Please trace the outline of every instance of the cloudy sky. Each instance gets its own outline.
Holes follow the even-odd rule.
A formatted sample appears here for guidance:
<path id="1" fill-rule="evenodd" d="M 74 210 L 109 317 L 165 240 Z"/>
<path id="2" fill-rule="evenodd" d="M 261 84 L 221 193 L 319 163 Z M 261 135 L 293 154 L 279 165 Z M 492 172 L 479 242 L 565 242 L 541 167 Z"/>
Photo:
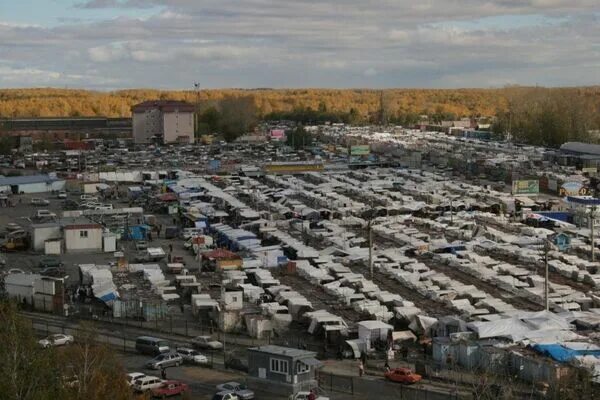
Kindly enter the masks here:
<path id="1" fill-rule="evenodd" d="M 192 88 L 196 80 L 205 88 L 253 87 L 495 87 L 511 84 L 563 86 L 600 84 L 600 0 L 0 0 L 0 87 L 31 87 L 46 86 L 109 89 L 147 87 L 166 89 Z"/>

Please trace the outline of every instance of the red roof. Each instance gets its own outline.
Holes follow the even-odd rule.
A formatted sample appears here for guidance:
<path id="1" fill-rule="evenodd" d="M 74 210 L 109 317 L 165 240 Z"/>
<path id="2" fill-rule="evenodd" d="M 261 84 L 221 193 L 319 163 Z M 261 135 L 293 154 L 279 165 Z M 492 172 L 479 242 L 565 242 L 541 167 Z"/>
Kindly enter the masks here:
<path id="1" fill-rule="evenodd" d="M 156 196 L 158 200 L 165 202 L 176 201 L 177 199 L 177 197 L 175 193 L 170 192 L 168 193 L 164 193 Z"/>
<path id="2" fill-rule="evenodd" d="M 132 106 L 132 112 L 137 113 L 135 112 L 141 113 L 151 109 L 158 109 L 164 112 L 171 112 L 175 111 L 186 112 L 195 112 L 195 106 L 189 103 L 184 101 L 168 100 L 152 100 L 150 101 L 146 101 Z"/>
<path id="3" fill-rule="evenodd" d="M 219 259 L 237 259 L 241 258 L 239 255 L 226 249 L 216 249 L 214 250 L 202 253 L 202 256 L 206 258 Z"/>

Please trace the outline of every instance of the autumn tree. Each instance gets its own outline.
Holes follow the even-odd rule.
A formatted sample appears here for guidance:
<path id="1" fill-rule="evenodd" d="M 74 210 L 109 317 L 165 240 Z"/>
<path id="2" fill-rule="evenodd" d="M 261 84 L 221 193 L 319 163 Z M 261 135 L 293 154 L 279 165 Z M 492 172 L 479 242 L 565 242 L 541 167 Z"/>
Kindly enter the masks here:
<path id="1" fill-rule="evenodd" d="M 105 346 L 97 344 L 94 329 L 85 325 L 75 340 L 75 344 L 64 348 L 53 348 L 43 349 L 38 345 L 30 321 L 19 315 L 15 304 L 3 300 L 0 304 L 0 342 L 3 348 L 3 356 L 0 365 L 0 398 L 10 400 L 46 400 L 63 399 L 70 400 L 131 399 L 132 395 L 124 379 L 124 372 L 113 352 Z"/>

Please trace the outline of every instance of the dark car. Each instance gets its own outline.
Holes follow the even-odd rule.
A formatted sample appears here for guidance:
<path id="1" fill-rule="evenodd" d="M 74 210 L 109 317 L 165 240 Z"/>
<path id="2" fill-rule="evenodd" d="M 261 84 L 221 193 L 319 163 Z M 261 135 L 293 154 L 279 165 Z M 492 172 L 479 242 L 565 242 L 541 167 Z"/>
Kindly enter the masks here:
<path id="1" fill-rule="evenodd" d="M 54 267 L 59 268 L 63 266 L 63 264 L 59 258 L 55 257 L 43 257 L 39 262 L 39 267 L 42 268 Z"/>
<path id="2" fill-rule="evenodd" d="M 40 275 L 45 276 L 56 277 L 60 277 L 64 275 L 65 273 L 63 268 L 55 267 L 46 267 L 48 268 L 43 268 L 39 273 Z"/>

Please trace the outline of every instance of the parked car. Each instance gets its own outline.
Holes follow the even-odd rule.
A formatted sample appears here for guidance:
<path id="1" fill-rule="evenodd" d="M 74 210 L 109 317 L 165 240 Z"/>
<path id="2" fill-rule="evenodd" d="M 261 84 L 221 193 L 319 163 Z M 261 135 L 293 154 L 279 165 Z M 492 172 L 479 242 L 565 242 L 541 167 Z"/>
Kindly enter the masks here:
<path id="1" fill-rule="evenodd" d="M 45 205 L 49 205 L 50 203 L 47 199 L 37 198 L 32 198 L 31 200 L 31 204 L 34 205 L 38 206 Z"/>
<path id="2" fill-rule="evenodd" d="M 53 334 L 44 339 L 39 340 L 38 343 L 41 347 L 46 348 L 66 345 L 74 343 L 74 337 L 70 335 L 62 334 Z"/>
<path id="3" fill-rule="evenodd" d="M 223 348 L 223 344 L 221 342 L 214 340 L 209 336 L 198 336 L 191 340 L 191 342 L 195 348 L 202 348 L 214 350 L 218 350 Z"/>
<path id="4" fill-rule="evenodd" d="M 295 394 L 297 395 L 294 396 L 294 400 L 308 400 L 310 393 L 311 392 L 306 391 L 302 391 Z M 316 400 L 329 400 L 329 397 L 319 396 L 318 397 L 317 395 Z"/>
<path id="5" fill-rule="evenodd" d="M 141 336 L 136 339 L 136 343 L 135 347 L 138 352 L 146 354 L 157 355 L 162 353 L 166 353 L 170 351 L 169 343 L 166 340 L 154 337 L 146 336 Z"/>
<path id="6" fill-rule="evenodd" d="M 53 267 L 58 268 L 63 266 L 63 264 L 60 259 L 61 258 L 55 257 L 45 257 L 40 260 L 38 264 L 40 268 L 44 268 Z"/>
<path id="7" fill-rule="evenodd" d="M 235 393 L 227 391 L 220 391 L 213 396 L 212 400 L 240 400 L 238 396 Z"/>
<path id="8" fill-rule="evenodd" d="M 170 367 L 174 366 L 176 367 L 183 364 L 183 358 L 177 353 L 165 353 L 157 356 L 151 360 L 146 363 L 146 367 L 153 369 L 158 369 Z"/>
<path id="9" fill-rule="evenodd" d="M 177 352 L 182 358 L 184 362 L 194 364 L 208 364 L 208 358 L 204 355 L 193 349 L 187 348 L 177 348 Z"/>
<path id="10" fill-rule="evenodd" d="M 145 241 L 141 240 L 135 242 L 136 249 L 139 251 L 146 250 L 148 247 L 148 243 Z"/>
<path id="11" fill-rule="evenodd" d="M 80 197 L 81 200 L 84 201 L 89 201 L 87 202 L 94 201 L 98 201 L 98 197 L 97 196 L 93 196 L 88 194 L 82 194 Z"/>
<path id="12" fill-rule="evenodd" d="M 408 368 L 394 368 L 384 374 L 387 379 L 396 382 L 407 384 L 412 384 L 421 381 L 422 379 L 421 375 L 414 373 Z"/>
<path id="13" fill-rule="evenodd" d="M 242 357 L 236 356 L 227 356 L 229 357 L 225 357 L 224 363 L 224 367 L 227 369 L 231 369 L 247 373 L 249 369 L 248 368 L 247 362 Z"/>
<path id="14" fill-rule="evenodd" d="M 188 385 L 179 381 L 169 380 L 163 382 L 159 387 L 152 389 L 152 397 L 159 398 L 163 398 L 174 396 L 180 396 L 188 391 L 189 389 Z"/>
<path id="15" fill-rule="evenodd" d="M 253 391 L 248 389 L 245 385 L 233 381 L 229 382 L 223 384 L 217 385 L 217 390 L 222 391 L 230 391 L 236 394 L 240 399 L 245 400 L 250 400 L 254 399 L 255 395 Z"/>
<path id="16" fill-rule="evenodd" d="M 129 387 L 133 386 L 134 382 L 139 379 L 146 376 L 144 373 L 137 372 L 134 372 L 126 374 L 126 381 Z"/>
<path id="17" fill-rule="evenodd" d="M 135 380 L 132 386 L 134 391 L 139 392 L 148 392 L 162 385 L 163 380 L 157 377 L 151 376 L 144 376 Z"/>
<path id="18" fill-rule="evenodd" d="M 56 277 L 61 277 L 65 275 L 65 272 L 63 268 L 53 267 L 48 267 L 41 270 L 40 270 L 39 274 L 43 276 Z"/>
<path id="19" fill-rule="evenodd" d="M 11 222 L 6 225 L 7 230 L 10 232 L 21 230 L 22 230 L 22 228 L 19 224 Z"/>
<path id="20" fill-rule="evenodd" d="M 60 199 L 66 199 L 67 197 L 67 192 L 65 191 L 61 191 L 57 194 L 57 198 Z"/>
<path id="21" fill-rule="evenodd" d="M 56 218 L 56 214 L 47 210 L 37 210 L 34 216 L 35 218 L 39 219 Z"/>

